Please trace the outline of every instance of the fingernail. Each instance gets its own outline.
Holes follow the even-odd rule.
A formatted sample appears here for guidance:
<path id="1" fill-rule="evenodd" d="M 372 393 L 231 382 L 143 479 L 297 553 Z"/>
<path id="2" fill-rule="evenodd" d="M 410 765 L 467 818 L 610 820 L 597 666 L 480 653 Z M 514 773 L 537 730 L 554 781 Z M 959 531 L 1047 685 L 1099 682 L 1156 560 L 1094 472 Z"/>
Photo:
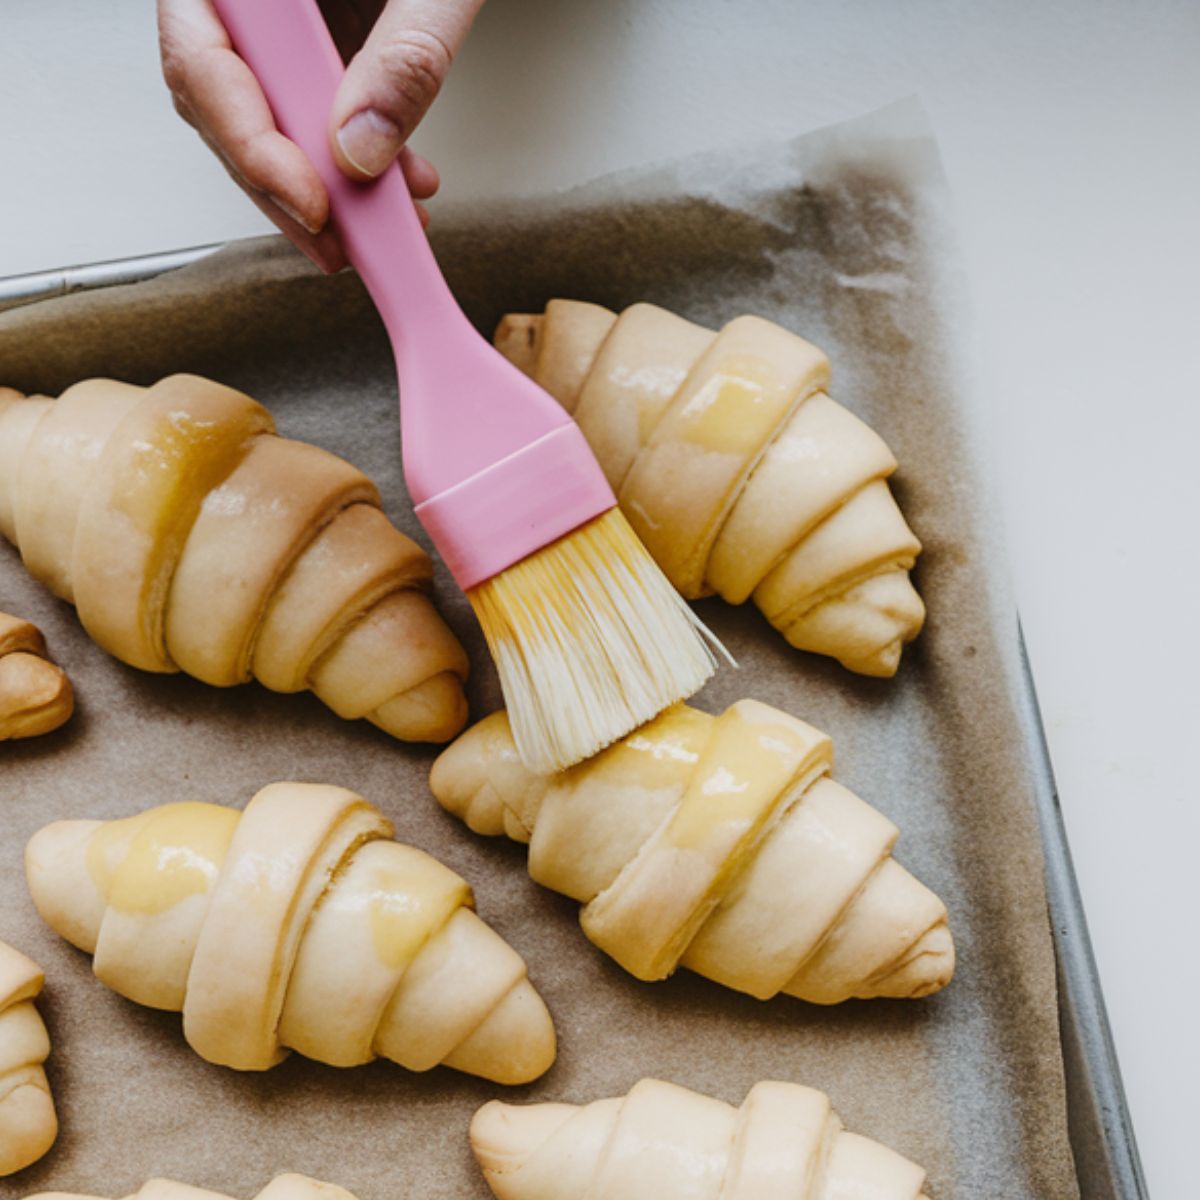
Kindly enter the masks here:
<path id="1" fill-rule="evenodd" d="M 315 235 L 319 233 L 322 227 L 303 215 L 292 206 L 274 194 L 268 194 L 268 199 L 277 207 L 311 234 Z"/>
<path id="2" fill-rule="evenodd" d="M 337 132 L 338 145 L 349 162 L 359 171 L 372 178 L 378 176 L 393 162 L 403 145 L 403 134 L 393 121 L 374 109 L 366 109 L 355 114 L 346 121 Z"/>

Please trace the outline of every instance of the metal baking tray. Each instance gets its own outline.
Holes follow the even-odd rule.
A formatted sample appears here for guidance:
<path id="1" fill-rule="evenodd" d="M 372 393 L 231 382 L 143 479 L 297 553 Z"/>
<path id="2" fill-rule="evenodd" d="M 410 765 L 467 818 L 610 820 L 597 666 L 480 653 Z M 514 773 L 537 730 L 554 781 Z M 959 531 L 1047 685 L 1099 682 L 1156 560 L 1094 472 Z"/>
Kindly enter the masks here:
<path id="1" fill-rule="evenodd" d="M 1017 699 L 1018 716 L 1036 759 L 1031 765 L 1036 784 L 1035 795 L 1043 843 L 1046 883 L 1058 977 L 1058 1005 L 1067 1094 L 1069 1134 L 1083 1200 L 1144 1200 L 1149 1195 L 1144 1178 L 1065 829 L 1030 665 L 1022 642 L 1023 684 Z M 144 281 L 194 262 L 222 248 L 218 245 L 206 245 L 163 253 L 0 278 L 0 311 L 75 292 Z"/>

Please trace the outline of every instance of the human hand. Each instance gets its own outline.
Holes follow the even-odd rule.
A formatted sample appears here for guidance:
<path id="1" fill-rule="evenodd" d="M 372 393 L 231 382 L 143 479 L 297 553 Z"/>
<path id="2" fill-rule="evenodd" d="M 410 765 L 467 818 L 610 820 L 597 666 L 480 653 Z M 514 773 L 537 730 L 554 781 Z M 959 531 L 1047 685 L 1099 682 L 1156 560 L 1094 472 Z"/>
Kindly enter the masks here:
<path id="1" fill-rule="evenodd" d="M 277 130 L 268 103 L 248 66 L 238 56 L 210 0 L 157 0 L 163 73 L 178 112 L 197 132 L 259 209 L 324 271 L 337 271 L 346 264 L 345 254 L 329 222 L 329 199 L 322 180 L 304 152 Z M 322 11 L 344 57 L 353 54 L 330 113 L 330 134 L 332 154 L 345 175 L 360 181 L 378 176 L 398 158 L 415 200 L 429 199 L 438 189 L 438 174 L 430 163 L 406 147 L 407 140 L 435 98 L 484 0 L 321 0 Z M 429 219 L 424 207 L 418 203 L 423 224 Z"/>

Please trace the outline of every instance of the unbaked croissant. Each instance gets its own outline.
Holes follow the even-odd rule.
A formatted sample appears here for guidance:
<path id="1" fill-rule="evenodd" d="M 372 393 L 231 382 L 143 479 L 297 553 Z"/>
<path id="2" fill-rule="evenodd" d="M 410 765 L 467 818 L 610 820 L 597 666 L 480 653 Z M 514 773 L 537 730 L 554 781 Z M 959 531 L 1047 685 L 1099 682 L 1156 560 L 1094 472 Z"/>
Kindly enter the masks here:
<path id="1" fill-rule="evenodd" d="M 593 448 L 629 520 L 675 586 L 689 599 L 716 593 L 735 605 L 751 597 L 794 647 L 834 657 L 853 672 L 885 677 L 895 674 L 903 647 L 923 625 L 924 607 L 908 576 L 921 547 L 898 509 L 886 480 L 898 465 L 880 436 L 828 396 L 829 361 L 819 349 L 776 324 L 751 316 L 736 318 L 717 334 L 649 304 L 636 304 L 617 315 L 595 304 L 554 299 L 543 315 L 511 314 L 499 324 L 497 348 L 551 392 L 575 418 Z"/>
<path id="2" fill-rule="evenodd" d="M 278 1175 L 254 1200 L 356 1200 L 353 1194 L 336 1185 L 322 1182 L 297 1174 Z M 149 1182 L 125 1200 L 232 1200 L 224 1194 L 163 1179 L 156 1179 Z M 54 1192 L 26 1197 L 26 1200 L 102 1200 L 95 1196 Z"/>
<path id="3" fill-rule="evenodd" d="M 71 386 L 57 401 L 0 390 L 0 532 L 17 545 L 28 569 L 57 595 L 75 604 L 83 626 L 103 648 L 129 665 L 156 672 L 183 671 L 213 685 L 231 686 L 254 678 L 280 693 L 310 689 L 343 718 L 365 718 L 404 740 L 447 741 L 465 722 L 466 655 L 427 597 L 432 565 L 427 555 L 386 520 L 375 486 L 358 469 L 316 446 L 275 436 L 272 416 L 249 396 L 197 376 L 175 375 L 145 389 L 103 378 Z"/>
<path id="4" fill-rule="evenodd" d="M 74 709 L 73 689 L 65 672 L 48 659 L 45 642 L 40 631 L 28 621 L 0 612 L 0 741 L 36 736 L 56 729 L 68 720 Z"/>
<path id="5" fill-rule="evenodd" d="M 920 998 L 944 987 L 954 971 L 954 949 L 943 902 L 890 857 L 899 831 L 887 818 L 831 778 L 831 739 L 800 720 L 754 700 L 741 700 L 716 718 L 679 704 L 596 757 L 555 777 L 538 777 L 522 768 L 503 710 L 464 733 L 435 763 L 430 785 L 439 802 L 478 832 L 529 842 L 529 871 L 534 880 L 584 903 L 580 921 L 588 937 L 640 980 L 662 980 L 680 966 L 764 1000 L 781 992 L 826 1005 L 854 997 Z"/>
<path id="6" fill-rule="evenodd" d="M 55 1141 L 58 1130 L 55 1108 L 43 1065 L 50 1052 L 49 1034 L 33 1002 L 43 989 L 44 977 L 40 967 L 10 946 L 0 941 L 0 1177 L 14 1173 L 43 1158 Z"/>
<path id="7" fill-rule="evenodd" d="M 172 803 L 117 822 L 67 821 L 46 826 L 30 841 L 26 854 L 27 879 L 38 912 L 57 933 L 94 957 L 96 976 L 123 996 L 151 1007 L 181 1012 L 189 1045 L 208 1061 L 243 1070 L 267 1070 L 292 1050 L 334 1066 L 354 1066 L 382 1056 L 418 1072 L 442 1064 L 503 1083 L 525 1082 L 543 1073 L 555 1058 L 555 1039 L 549 1013 L 528 980 L 524 961 L 472 911 L 472 890 L 458 875 L 417 849 L 391 841 L 392 825 L 361 797 L 340 787 L 276 782 L 259 791 L 242 813 L 212 804 Z"/>
<path id="8" fill-rule="evenodd" d="M 625 1096 L 581 1105 L 549 1103 L 517 1107 L 492 1100 L 477 1112 L 470 1129 L 471 1144 L 490 1188 L 499 1200 L 785 1200 L 923 1200 L 924 1170 L 878 1142 L 845 1130 L 823 1092 L 788 1082 L 756 1083 L 738 1108 L 669 1083 L 644 1079 Z"/>

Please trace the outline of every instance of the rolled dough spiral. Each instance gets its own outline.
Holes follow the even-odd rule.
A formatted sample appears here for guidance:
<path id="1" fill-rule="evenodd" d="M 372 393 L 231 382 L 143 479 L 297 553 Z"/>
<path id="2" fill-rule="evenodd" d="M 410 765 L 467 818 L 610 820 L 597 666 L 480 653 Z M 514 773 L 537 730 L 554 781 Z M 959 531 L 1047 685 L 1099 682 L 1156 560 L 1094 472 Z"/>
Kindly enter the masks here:
<path id="1" fill-rule="evenodd" d="M 0 942 L 0 1177 L 15 1173 L 42 1158 L 55 1142 L 58 1130 L 56 1111 L 43 1065 L 51 1050 L 47 1030 L 34 1004 L 44 987 L 44 974 L 36 964 L 7 944 Z"/>
<path id="2" fill-rule="evenodd" d="M 201 802 L 165 805 L 119 821 L 61 821 L 39 830 L 26 849 L 26 872 L 35 907 L 55 932 L 94 957 L 96 977 L 131 1001 L 183 1014 L 184 1033 L 191 1047 L 208 1061 L 246 1071 L 271 1068 L 291 1049 L 332 1066 L 355 1066 L 381 1056 L 421 1072 L 441 1063 L 503 1083 L 526 1082 L 548 1070 L 556 1048 L 549 1012 L 527 979 L 524 961 L 473 912 L 471 889 L 459 876 L 416 848 L 391 841 L 392 825 L 362 798 L 344 788 L 306 783 L 274 783 L 259 791 L 243 812 Z"/>
<path id="3" fill-rule="evenodd" d="M 57 729 L 70 718 L 74 708 L 74 696 L 72 686 L 65 672 L 48 659 L 45 641 L 40 631 L 28 621 L 0 612 L 0 741 L 36 736 Z"/>
<path id="4" fill-rule="evenodd" d="M 580 921 L 588 937 L 640 980 L 661 980 L 680 966 L 764 1000 L 781 992 L 824 1005 L 856 997 L 920 998 L 944 987 L 954 971 L 954 949 L 943 902 L 890 857 L 899 831 L 887 818 L 831 778 L 832 748 L 828 736 L 771 706 L 742 699 L 717 718 L 680 704 L 585 763 L 553 777 L 535 776 L 520 765 L 504 711 L 494 713 L 463 734 L 435 763 L 430 786 L 440 803 L 478 832 L 530 843 L 529 870 L 534 880 L 584 903 Z"/>
<path id="5" fill-rule="evenodd" d="M 375 485 L 349 463 L 315 446 L 277 436 L 270 413 L 244 394 L 204 378 L 175 374 L 147 389 L 102 378 L 77 383 L 55 400 L 0 390 L 0 532 L 18 547 L 28 570 L 57 595 L 75 605 L 85 630 L 107 651 L 132 666 L 155 672 L 183 671 L 210 684 L 229 687 L 254 678 L 277 692 L 311 690 L 342 717 L 366 719 L 405 740 L 446 741 L 465 723 L 466 655 L 426 595 L 432 572 L 427 554 L 386 520 Z"/>
<path id="6" fill-rule="evenodd" d="M 924 1170 L 880 1143 L 845 1130 L 824 1093 L 792 1083 L 759 1082 L 738 1108 L 669 1083 L 644 1078 L 625 1096 L 581 1105 L 551 1103 L 517 1107 L 493 1100 L 478 1111 L 471 1125 L 471 1144 L 490 1188 L 499 1200 L 777 1200 L 923 1200 Z"/>
<path id="7" fill-rule="evenodd" d="M 618 315 L 595 304 L 553 299 L 543 315 L 511 314 L 502 320 L 495 337 L 497 347 L 547 389 L 572 413 L 595 452 L 631 524 L 679 591 L 689 600 L 716 593 L 735 605 L 751 598 L 794 647 L 834 657 L 852 671 L 886 678 L 896 672 L 904 645 L 918 635 L 926 611 L 908 576 L 921 547 L 901 514 L 886 481 L 898 464 L 880 436 L 828 396 L 829 361 L 818 348 L 768 320 L 740 316 L 715 333 L 649 304 L 635 304 Z"/>

